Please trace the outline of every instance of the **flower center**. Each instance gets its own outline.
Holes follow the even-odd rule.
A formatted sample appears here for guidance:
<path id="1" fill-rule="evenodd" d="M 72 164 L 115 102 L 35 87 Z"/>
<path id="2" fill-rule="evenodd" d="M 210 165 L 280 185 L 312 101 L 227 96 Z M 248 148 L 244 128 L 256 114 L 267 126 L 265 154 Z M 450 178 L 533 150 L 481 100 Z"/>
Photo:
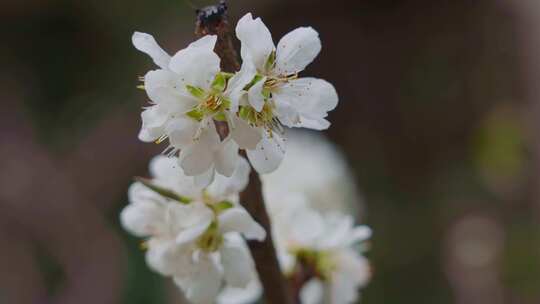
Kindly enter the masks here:
<path id="1" fill-rule="evenodd" d="M 252 107 L 248 105 L 244 106 L 240 106 L 240 108 L 238 113 L 239 117 L 246 121 L 251 125 L 255 127 L 261 127 L 265 129 L 268 133 L 271 138 L 275 132 L 283 133 L 283 128 L 281 123 L 275 114 L 275 104 L 273 100 L 267 99 L 264 104 L 262 109 L 259 113 Z"/>
<path id="2" fill-rule="evenodd" d="M 223 242 L 223 236 L 219 230 L 219 223 L 218 218 L 219 214 L 228 209 L 233 207 L 234 205 L 230 202 L 226 200 L 217 200 L 213 197 L 205 190 L 203 192 L 202 199 L 203 203 L 209 208 L 211 209 L 214 214 L 214 219 L 210 225 L 205 232 L 201 235 L 197 241 L 197 247 L 203 251 L 208 253 L 217 251 L 221 246 Z"/>
<path id="3" fill-rule="evenodd" d="M 265 82 L 264 85 L 264 89 L 262 90 L 266 89 L 270 91 L 276 88 L 280 85 L 296 79 L 298 78 L 298 73 L 286 76 L 276 76 L 268 77 Z"/>
<path id="4" fill-rule="evenodd" d="M 335 270 L 336 266 L 332 253 L 328 251 L 320 251 L 306 248 L 294 249 L 292 253 L 296 256 L 297 266 L 310 270 L 315 276 L 324 281 L 330 279 L 333 271 Z"/>
<path id="5" fill-rule="evenodd" d="M 220 232 L 218 228 L 218 224 L 217 219 L 212 222 L 208 228 L 203 234 L 197 241 L 197 247 L 203 251 L 208 253 L 217 251 L 223 243 L 223 237 Z"/>
<path id="6" fill-rule="evenodd" d="M 204 118 L 210 116 L 219 121 L 223 121 L 226 120 L 225 111 L 228 111 L 232 101 L 222 95 L 226 88 L 228 79 L 232 78 L 232 74 L 221 72 L 217 74 L 208 91 L 201 88 L 189 85 L 186 85 L 186 89 L 192 96 L 196 98 L 199 102 L 194 108 L 186 113 L 186 115 L 200 122 Z"/>

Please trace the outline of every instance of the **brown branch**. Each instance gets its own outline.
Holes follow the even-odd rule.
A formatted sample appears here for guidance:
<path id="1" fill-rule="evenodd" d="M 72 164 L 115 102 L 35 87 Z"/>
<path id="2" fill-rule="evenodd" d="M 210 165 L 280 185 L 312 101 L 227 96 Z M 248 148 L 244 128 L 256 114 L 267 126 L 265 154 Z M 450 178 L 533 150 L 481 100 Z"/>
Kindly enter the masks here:
<path id="1" fill-rule="evenodd" d="M 252 170 L 247 188 L 241 195 L 241 201 L 245 203 L 244 207 L 254 218 L 269 233 L 264 242 L 250 241 L 248 244 L 255 262 L 264 290 L 264 296 L 266 303 L 275 304 L 288 304 L 293 303 L 288 287 L 287 283 L 280 269 L 271 233 L 271 226 L 270 219 L 267 213 L 262 193 L 262 185 L 258 174 Z M 215 51 L 221 59 L 221 67 L 224 72 L 234 72 L 239 70 L 240 66 L 238 59 L 238 55 L 234 47 L 229 25 L 227 19 L 227 6 L 223 0 L 217 5 L 207 7 L 196 11 L 198 16 L 197 20 L 195 34 L 200 37 L 209 34 L 218 35 L 217 43 Z"/>

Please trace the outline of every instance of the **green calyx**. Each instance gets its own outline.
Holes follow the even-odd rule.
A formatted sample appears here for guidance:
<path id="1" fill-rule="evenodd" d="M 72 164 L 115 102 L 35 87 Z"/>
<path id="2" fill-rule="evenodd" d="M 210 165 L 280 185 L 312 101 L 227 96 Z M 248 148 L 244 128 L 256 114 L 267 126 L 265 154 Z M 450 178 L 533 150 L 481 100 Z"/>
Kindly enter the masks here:
<path id="1" fill-rule="evenodd" d="M 220 248 L 223 243 L 223 237 L 219 230 L 218 224 L 215 219 L 209 226 L 205 232 L 201 235 L 197 241 L 197 247 L 201 249 L 202 251 L 207 252 L 215 252 Z"/>
<path id="2" fill-rule="evenodd" d="M 223 72 L 219 72 L 215 77 L 214 80 L 211 85 L 212 91 L 215 93 L 222 93 L 226 88 L 228 81 L 235 74 Z"/>
<path id="3" fill-rule="evenodd" d="M 258 82 L 262 80 L 265 77 L 259 74 L 256 74 L 252 80 L 244 87 L 244 90 L 248 90 L 252 87 Z"/>
<path id="4" fill-rule="evenodd" d="M 206 206 L 211 209 L 214 214 L 214 219 L 210 225 L 205 232 L 201 235 L 197 241 L 197 247 L 206 252 L 214 252 L 218 250 L 223 243 L 223 237 L 221 232 L 219 229 L 219 225 L 218 216 L 226 210 L 234 207 L 233 203 L 227 200 L 219 201 L 216 202 L 206 190 L 203 191 L 202 199 Z"/>
<path id="5" fill-rule="evenodd" d="M 238 114 L 240 118 L 257 127 L 267 127 L 271 129 L 275 119 L 274 114 L 274 109 L 275 107 L 273 103 L 269 101 L 267 101 L 260 112 L 257 112 L 253 107 L 249 106 L 240 106 Z"/>
<path id="6" fill-rule="evenodd" d="M 202 88 L 189 85 L 186 85 L 186 88 L 189 93 L 194 97 L 198 99 L 203 99 L 206 97 L 206 93 L 205 92 Z"/>
<path id="7" fill-rule="evenodd" d="M 267 60 L 264 67 L 266 71 L 270 71 L 274 68 L 276 59 L 276 52 L 275 50 L 271 52 L 271 53 L 267 59 Z"/>
<path id="8" fill-rule="evenodd" d="M 197 107 L 186 113 L 187 116 L 199 122 L 204 118 L 205 114 L 202 110 Z"/>
<path id="9" fill-rule="evenodd" d="M 210 204 L 209 206 L 214 212 L 217 215 L 221 214 L 224 211 L 233 207 L 234 207 L 234 204 L 232 202 L 228 201 L 224 200 L 226 201 L 221 201 L 217 203 L 213 204 Z"/>
<path id="10" fill-rule="evenodd" d="M 336 267 L 334 262 L 332 258 L 332 253 L 325 251 L 320 251 L 309 249 L 302 248 L 294 251 L 293 254 L 296 256 L 297 260 L 302 266 L 311 268 L 320 279 L 324 281 L 330 279 L 332 273 Z"/>

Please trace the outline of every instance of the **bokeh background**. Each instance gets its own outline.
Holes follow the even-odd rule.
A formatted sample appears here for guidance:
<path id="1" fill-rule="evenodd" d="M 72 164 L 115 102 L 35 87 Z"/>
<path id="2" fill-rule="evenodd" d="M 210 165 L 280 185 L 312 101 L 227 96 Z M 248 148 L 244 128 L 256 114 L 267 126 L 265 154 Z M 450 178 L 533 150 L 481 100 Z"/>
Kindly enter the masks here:
<path id="1" fill-rule="evenodd" d="M 230 0 L 230 18 L 232 23 L 249 10 L 264 19 L 276 39 L 297 26 L 312 25 L 320 32 L 324 50 L 306 72 L 332 81 L 340 93 L 340 106 L 329 116 L 334 125 L 325 134 L 343 150 L 353 169 L 365 202 L 361 219 L 376 231 L 369 255 L 375 272 L 371 284 L 363 291 L 363 304 L 429 304 L 462 303 L 467 304 L 540 303 L 540 5 L 539 1 L 401 0 L 265 1 Z M 113 304 L 178 303 L 178 294 L 169 281 L 147 270 L 138 241 L 120 229 L 117 214 L 126 202 L 125 192 L 133 175 L 145 175 L 148 160 L 164 148 L 138 142 L 139 113 L 147 98 L 135 88 L 138 76 L 154 66 L 150 60 L 131 46 L 130 36 L 136 30 L 152 33 L 171 54 L 193 40 L 194 11 L 186 1 L 176 0 L 131 1 L 1 0 L 0 13 L 0 304 L 46 303 Z M 204 6 L 212 2 L 192 0 L 194 6 Z"/>

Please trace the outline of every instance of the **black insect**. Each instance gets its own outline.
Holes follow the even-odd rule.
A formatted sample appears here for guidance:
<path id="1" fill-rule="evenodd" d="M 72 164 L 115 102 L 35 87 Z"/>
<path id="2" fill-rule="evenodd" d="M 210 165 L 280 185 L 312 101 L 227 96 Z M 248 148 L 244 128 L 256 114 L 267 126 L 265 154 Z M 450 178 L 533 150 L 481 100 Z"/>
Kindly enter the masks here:
<path id="1" fill-rule="evenodd" d="M 205 7 L 200 9 L 196 9 L 196 13 L 199 21 L 202 25 L 207 24 L 220 22 L 225 16 L 227 12 L 227 5 L 225 0 L 220 0 L 219 4 Z"/>

